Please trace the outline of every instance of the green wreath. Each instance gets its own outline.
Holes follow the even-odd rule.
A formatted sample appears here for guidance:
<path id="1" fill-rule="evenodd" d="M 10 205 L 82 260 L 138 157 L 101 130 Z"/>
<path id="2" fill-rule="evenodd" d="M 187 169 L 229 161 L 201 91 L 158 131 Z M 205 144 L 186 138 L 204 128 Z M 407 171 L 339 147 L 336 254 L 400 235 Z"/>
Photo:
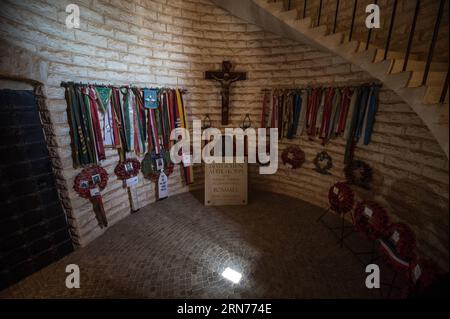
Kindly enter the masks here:
<path id="1" fill-rule="evenodd" d="M 313 169 L 321 174 L 327 175 L 331 175 L 332 174 L 328 171 L 333 167 L 332 159 L 330 155 L 325 151 L 322 151 L 315 156 L 314 162 L 315 168 Z"/>
<path id="2" fill-rule="evenodd" d="M 145 154 L 144 158 L 141 163 L 141 170 L 144 176 L 144 178 L 149 179 L 156 182 L 159 178 L 160 172 L 157 168 L 158 167 L 157 162 L 160 159 L 162 159 L 164 164 L 164 173 L 168 176 L 172 174 L 174 166 L 170 159 L 170 153 L 163 151 L 159 155 L 154 152 L 148 153 Z"/>

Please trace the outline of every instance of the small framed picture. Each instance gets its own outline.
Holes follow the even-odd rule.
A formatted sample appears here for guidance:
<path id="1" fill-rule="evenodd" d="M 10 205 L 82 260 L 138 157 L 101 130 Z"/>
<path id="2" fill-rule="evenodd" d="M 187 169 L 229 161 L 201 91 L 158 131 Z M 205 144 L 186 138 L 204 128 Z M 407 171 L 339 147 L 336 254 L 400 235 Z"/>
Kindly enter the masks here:
<path id="1" fill-rule="evenodd" d="M 99 184 L 101 181 L 101 176 L 98 174 L 96 174 L 92 176 L 92 180 L 93 184 Z"/>
<path id="2" fill-rule="evenodd" d="M 89 188 L 89 181 L 86 180 L 82 180 L 80 183 L 80 188 L 85 189 Z"/>
<path id="3" fill-rule="evenodd" d="M 133 167 L 132 163 L 126 163 L 124 166 L 125 171 L 127 172 L 131 172 L 133 171 Z"/>
<path id="4" fill-rule="evenodd" d="M 163 170 L 164 168 L 164 162 L 163 158 L 157 158 L 156 161 L 156 166 L 158 171 Z"/>

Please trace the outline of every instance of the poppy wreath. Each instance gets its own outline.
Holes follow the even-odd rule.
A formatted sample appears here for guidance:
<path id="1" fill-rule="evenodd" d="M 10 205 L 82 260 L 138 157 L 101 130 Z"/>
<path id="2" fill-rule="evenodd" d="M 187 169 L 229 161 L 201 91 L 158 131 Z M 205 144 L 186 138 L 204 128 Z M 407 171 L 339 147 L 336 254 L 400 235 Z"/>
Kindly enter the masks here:
<path id="1" fill-rule="evenodd" d="M 147 153 L 141 163 L 141 170 L 145 178 L 151 180 L 155 182 L 158 181 L 160 173 L 157 169 L 156 160 L 155 154 Z M 166 176 L 170 176 L 173 172 L 174 166 L 170 159 L 170 153 L 165 151 L 162 155 L 164 162 L 164 172 Z"/>
<path id="2" fill-rule="evenodd" d="M 108 174 L 105 169 L 99 166 L 91 166 L 83 169 L 76 177 L 74 181 L 74 189 L 81 197 L 86 198 L 91 198 L 90 190 L 98 187 L 100 191 L 106 187 L 108 179 Z M 99 177 L 99 181 L 98 179 L 97 175 Z"/>
<path id="3" fill-rule="evenodd" d="M 351 185 L 356 185 L 369 190 L 373 175 L 372 168 L 368 164 L 363 161 L 359 160 L 354 160 L 346 165 L 344 170 L 346 178 L 347 183 Z"/>
<path id="4" fill-rule="evenodd" d="M 385 233 L 389 225 L 389 218 L 384 208 L 378 204 L 374 202 L 370 201 L 360 201 L 356 206 L 354 210 L 353 217 L 355 228 L 370 240 L 375 240 L 382 237 Z"/>
<path id="5" fill-rule="evenodd" d="M 295 146 L 290 146 L 283 150 L 281 157 L 284 165 L 289 165 L 292 169 L 296 169 L 301 167 L 305 161 L 305 154 L 299 147 Z"/>
<path id="6" fill-rule="evenodd" d="M 348 212 L 353 208 L 354 202 L 354 195 L 353 191 L 346 183 L 342 182 L 336 182 L 329 190 L 328 196 L 330 205 L 332 210 L 339 214 L 344 214 Z"/>
<path id="7" fill-rule="evenodd" d="M 383 242 L 388 242 L 390 247 L 395 250 L 394 255 L 390 254 L 385 247 L 387 245 L 380 245 L 380 252 L 388 264 L 398 271 L 403 271 L 408 268 L 410 264 L 416 256 L 415 252 L 416 244 L 415 234 L 409 226 L 403 223 L 392 223 L 387 229 L 384 238 Z M 407 265 L 404 264 L 406 261 Z"/>
<path id="8" fill-rule="evenodd" d="M 329 171 L 333 166 L 331 157 L 326 151 L 322 151 L 315 156 L 314 163 L 315 167 L 314 170 L 322 174 L 327 175 L 332 175 Z"/>
<path id="9" fill-rule="evenodd" d="M 94 166 L 86 167 L 75 177 L 73 189 L 83 198 L 88 198 L 92 202 L 94 211 L 96 215 L 97 220 L 100 227 L 107 227 L 108 224 L 100 192 L 106 187 L 108 179 L 108 175 L 105 169 L 99 166 Z M 99 189 L 93 194 L 91 194 L 91 190 L 97 189 L 95 188 Z"/>
<path id="10" fill-rule="evenodd" d="M 440 272 L 439 268 L 435 262 L 428 258 L 418 257 L 411 263 L 409 268 L 407 278 L 410 285 L 410 289 L 412 293 L 413 292 L 430 286 L 438 279 Z"/>
<path id="11" fill-rule="evenodd" d="M 139 173 L 141 166 L 140 162 L 136 159 L 132 158 L 134 159 L 127 159 L 124 161 L 117 164 L 114 171 L 117 176 L 120 180 L 126 180 L 137 175 Z M 131 171 L 129 168 L 131 165 Z"/>

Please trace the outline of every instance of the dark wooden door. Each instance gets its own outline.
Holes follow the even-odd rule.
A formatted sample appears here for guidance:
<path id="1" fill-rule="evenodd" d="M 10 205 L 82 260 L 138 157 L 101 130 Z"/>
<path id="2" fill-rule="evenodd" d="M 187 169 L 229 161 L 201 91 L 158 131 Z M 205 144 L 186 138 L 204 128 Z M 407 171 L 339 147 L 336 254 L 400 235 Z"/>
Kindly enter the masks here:
<path id="1" fill-rule="evenodd" d="M 72 251 L 73 247 L 68 228 L 67 220 L 57 193 L 55 181 L 33 91 L 25 90 L 13 90 L 5 89 L 0 91 L 0 268 L 0 290 L 14 283 L 58 259 Z"/>

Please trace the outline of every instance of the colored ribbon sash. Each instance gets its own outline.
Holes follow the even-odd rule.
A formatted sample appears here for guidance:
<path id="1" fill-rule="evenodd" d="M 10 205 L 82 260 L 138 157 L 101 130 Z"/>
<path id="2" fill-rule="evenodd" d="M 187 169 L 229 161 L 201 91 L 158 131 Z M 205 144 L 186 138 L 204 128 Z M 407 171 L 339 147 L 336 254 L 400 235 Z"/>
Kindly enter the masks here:
<path id="1" fill-rule="evenodd" d="M 289 128 L 287 137 L 288 139 L 292 139 L 296 136 L 299 123 L 300 113 L 301 115 L 302 102 L 302 98 L 300 94 L 300 92 L 295 92 L 293 98 L 293 116 L 292 114 L 293 119 L 292 123 Z"/>
<path id="2" fill-rule="evenodd" d="M 91 114 L 93 133 L 94 133 L 96 150 L 97 152 L 97 156 L 98 160 L 105 160 L 106 158 L 102 135 L 101 131 L 100 122 L 98 114 L 95 92 L 93 88 L 91 86 L 89 89 L 89 96 L 88 94 Z"/>
<path id="3" fill-rule="evenodd" d="M 82 128 L 86 143 L 87 152 L 88 158 L 88 163 L 97 163 L 97 160 L 95 144 L 95 138 L 92 126 L 92 117 L 90 109 L 89 96 L 88 98 L 87 88 L 83 86 L 84 87 L 78 87 L 77 91 L 79 98 L 80 104 L 79 102 L 82 125 Z"/>
<path id="4" fill-rule="evenodd" d="M 177 115 L 176 126 L 179 122 L 178 127 L 188 129 L 186 118 L 184 105 L 182 97 L 182 95 L 179 89 L 175 90 L 177 109 Z M 192 184 L 194 180 L 192 163 L 185 161 L 183 161 L 182 166 L 183 164 L 183 168 L 186 184 Z M 185 156 L 189 156 L 189 154 L 182 154 L 183 158 Z"/>

